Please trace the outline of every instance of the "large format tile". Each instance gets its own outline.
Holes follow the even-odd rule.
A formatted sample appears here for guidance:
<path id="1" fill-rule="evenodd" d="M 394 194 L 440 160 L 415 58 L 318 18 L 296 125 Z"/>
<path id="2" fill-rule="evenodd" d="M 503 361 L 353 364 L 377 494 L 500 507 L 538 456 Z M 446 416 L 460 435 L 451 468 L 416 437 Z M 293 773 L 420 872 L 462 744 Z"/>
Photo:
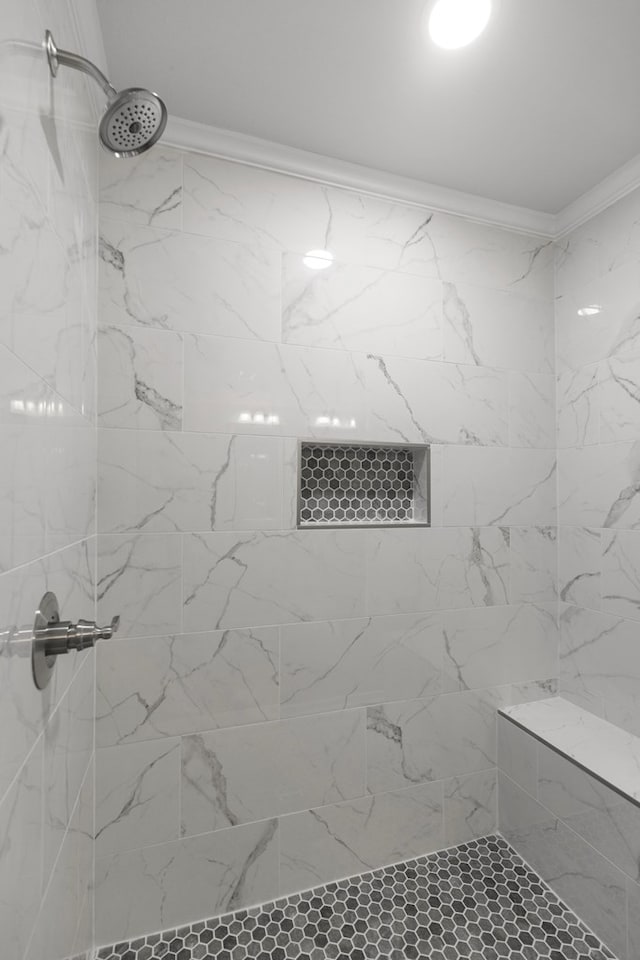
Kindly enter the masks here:
<path id="1" fill-rule="evenodd" d="M 367 708 L 367 744 L 368 788 L 371 793 L 378 793 L 432 780 L 437 780 L 488 769 L 496 765 L 495 720 L 496 695 L 489 691 L 473 691 Z"/>
<path id="2" fill-rule="evenodd" d="M 607 444 L 605 456 L 601 447 L 595 445 L 558 451 L 558 507 L 563 524 L 591 527 L 632 528 L 638 524 L 640 511 L 640 441 Z"/>
<path id="3" fill-rule="evenodd" d="M 640 665 L 637 654 L 637 627 L 634 621 L 624 620 L 606 613 L 574 607 L 566 607 L 560 619 L 560 687 L 580 696 L 596 701 L 609 720 L 640 737 L 639 701 L 640 681 Z"/>
<path id="4" fill-rule="evenodd" d="M 640 618 L 640 532 L 629 530 L 602 531 L 601 587 L 601 607 L 603 611 L 636 620 Z"/>
<path id="5" fill-rule="evenodd" d="M 440 359 L 442 355 L 442 286 L 438 280 L 334 261 L 326 269 L 318 270 L 308 267 L 300 255 L 285 255 L 283 259 L 283 305 L 282 333 L 284 341 L 309 346 L 330 347 L 428 359 Z"/>
<path id="6" fill-rule="evenodd" d="M 552 374 L 554 369 L 554 330 L 552 305 L 543 301 L 526 299 L 508 291 L 463 283 L 450 282 L 445 284 L 444 313 L 444 359 L 450 362 L 467 363 L 499 367 L 519 371 Z"/>
<path id="7" fill-rule="evenodd" d="M 217 240 L 106 221 L 101 224 L 100 271 L 101 323 L 134 324 L 174 331 L 276 341 L 280 339 L 280 256 L 277 248 L 272 249 L 263 243 L 259 246 Z"/>
<path id="8" fill-rule="evenodd" d="M 184 428 L 191 431 L 293 436 L 348 437 L 361 435 L 365 432 L 368 407 L 368 399 L 362 373 L 352 355 L 336 351 L 261 342 L 188 335 L 185 339 L 185 399 Z"/>
<path id="9" fill-rule="evenodd" d="M 100 200 L 102 213 L 132 223 L 171 227 L 180 227 L 182 214 L 182 152 L 157 145 L 153 150 L 128 161 L 125 170 L 119 160 L 104 152 L 100 153 Z"/>
<path id="10" fill-rule="evenodd" d="M 441 784 L 425 784 L 414 788 L 314 809 L 282 818 L 280 894 L 284 894 L 395 862 L 440 848 L 444 842 Z"/>
<path id="11" fill-rule="evenodd" d="M 96 757 L 96 855 L 102 857 L 126 850 L 177 839 L 179 835 L 179 795 L 180 739 L 164 738 L 159 740 L 109 747 L 98 750 Z"/>
<path id="12" fill-rule="evenodd" d="M 9 957 L 21 958 L 24 954 L 39 906 L 42 883 L 43 832 L 42 828 L 43 774 L 42 739 L 40 739 L 0 805 L 0 925 L 2 929 L 3 947 Z"/>
<path id="13" fill-rule="evenodd" d="M 253 725 L 205 733 L 183 738 L 181 803 L 181 827 L 183 835 L 197 834 L 364 795 L 365 777 L 365 738 L 364 715 L 363 711 L 344 711 L 330 715 L 287 720 L 272 724 Z"/>
<path id="14" fill-rule="evenodd" d="M 358 363 L 364 372 L 368 400 L 370 430 L 376 429 L 376 439 L 417 443 L 439 443 L 504 446 L 508 443 L 509 393 L 509 379 L 506 372 L 494 368 L 408 359 L 369 353 Z"/>
<path id="15" fill-rule="evenodd" d="M 160 431 L 99 430 L 99 524 L 102 532 L 113 533 L 135 531 L 156 532 L 190 532 L 271 528 L 282 529 L 282 441 L 278 438 L 188 434 Z"/>
<path id="16" fill-rule="evenodd" d="M 221 627 L 287 623 L 315 619 L 358 617 L 364 614 L 364 556 L 366 531 L 349 531 L 311 530 L 290 532 L 241 534 L 219 533 L 184 536 L 184 628 L 188 631 L 208 630 Z"/>
<path id="17" fill-rule="evenodd" d="M 532 527 L 511 527 L 510 532 L 511 572 L 511 591 L 510 596 L 512 602 L 552 602 L 557 599 L 558 557 L 557 528 L 553 526 Z"/>
<path id="18" fill-rule="evenodd" d="M 444 801 L 445 845 L 449 846 L 467 842 L 479 837 L 484 837 L 496 831 L 497 817 L 497 772 L 492 769 L 453 778 L 444 783 Z"/>
<path id="19" fill-rule="evenodd" d="M 86 655 L 67 692 L 48 721 L 44 735 L 44 878 L 48 880 L 71 820 L 92 755 L 93 747 L 94 712 L 94 666 L 90 655 Z"/>
<path id="20" fill-rule="evenodd" d="M 158 636 L 179 633 L 181 622 L 181 539 L 179 535 L 159 534 L 105 535 L 99 537 L 97 565 L 97 585 L 98 614 L 101 621 L 108 622 L 116 615 L 121 616 L 120 631 L 125 636 Z"/>
<path id="21" fill-rule="evenodd" d="M 410 693 L 417 697 L 440 692 L 443 645 L 440 616 L 425 614 L 285 625 L 281 629 L 281 716 L 312 714 L 395 700 Z"/>
<path id="22" fill-rule="evenodd" d="M 556 521 L 556 463 L 555 452 L 550 450 L 493 448 L 472 446 L 445 446 L 443 457 L 443 525 L 553 525 Z"/>
<path id="23" fill-rule="evenodd" d="M 443 662 L 443 686 L 445 690 L 473 689 L 550 677 L 556 674 L 558 641 L 555 604 L 540 605 L 525 604 L 518 606 L 499 606 L 476 610 L 471 609 L 447 612 L 443 619 L 445 647 Z"/>
<path id="24" fill-rule="evenodd" d="M 278 634 L 276 628 L 259 628 L 254 630 L 231 630 L 172 637 L 155 637 L 147 639 L 117 639 L 99 644 L 97 652 L 97 707 L 96 740 L 99 747 L 253 723 L 278 718 Z"/>
<path id="25" fill-rule="evenodd" d="M 96 860 L 96 942 L 105 943 L 159 930 L 266 901 L 276 896 L 278 884 L 277 839 L 277 821 L 270 820 L 145 848 Z"/>
<path id="26" fill-rule="evenodd" d="M 519 853 L 542 877 L 552 888 L 619 957 L 626 955 L 626 876 L 547 810 L 505 777 L 501 777 L 499 800 L 502 832 Z"/>
<path id="27" fill-rule="evenodd" d="M 368 610 L 371 614 L 412 613 L 439 609 L 504 604 L 509 602 L 509 530 L 497 527 L 455 527 L 405 530 L 399 529 L 373 531 L 369 533 L 367 546 Z"/>
<path id="28" fill-rule="evenodd" d="M 537 794 L 539 801 L 543 804 L 593 847 L 634 880 L 638 880 L 638 865 L 640 861 L 640 808 L 593 777 L 578 766 L 542 744 L 538 748 L 538 777 Z"/>
<path id="29" fill-rule="evenodd" d="M 100 426 L 115 427 L 181 430 L 183 416 L 183 394 L 182 337 L 171 332 L 129 327 L 105 326 L 99 330 L 99 365 L 98 415 Z"/>
<path id="30" fill-rule="evenodd" d="M 559 599 L 567 603 L 574 603 L 580 606 L 596 608 L 600 608 L 601 586 L 601 530 L 591 528 L 560 526 L 558 530 L 558 589 Z"/>

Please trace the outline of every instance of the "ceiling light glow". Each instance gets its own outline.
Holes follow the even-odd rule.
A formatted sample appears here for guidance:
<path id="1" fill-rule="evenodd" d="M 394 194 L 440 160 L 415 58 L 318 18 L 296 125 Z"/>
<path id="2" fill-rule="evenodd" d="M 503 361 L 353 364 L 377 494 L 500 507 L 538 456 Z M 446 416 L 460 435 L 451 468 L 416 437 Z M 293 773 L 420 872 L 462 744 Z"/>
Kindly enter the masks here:
<path id="1" fill-rule="evenodd" d="M 594 316 L 598 314 L 602 311 L 602 306 L 595 304 L 591 304 L 581 308 L 577 312 L 579 317 L 585 317 Z"/>
<path id="2" fill-rule="evenodd" d="M 491 16 L 492 6 L 491 0 L 436 0 L 431 9 L 428 23 L 428 27 L 431 38 L 435 44 L 445 49 L 455 49 L 466 46 L 475 40 L 485 29 Z"/>
<path id="3" fill-rule="evenodd" d="M 303 263 L 311 269 L 318 270 L 325 269 L 330 266 L 334 258 L 332 253 L 326 250 L 309 250 L 303 258 Z"/>

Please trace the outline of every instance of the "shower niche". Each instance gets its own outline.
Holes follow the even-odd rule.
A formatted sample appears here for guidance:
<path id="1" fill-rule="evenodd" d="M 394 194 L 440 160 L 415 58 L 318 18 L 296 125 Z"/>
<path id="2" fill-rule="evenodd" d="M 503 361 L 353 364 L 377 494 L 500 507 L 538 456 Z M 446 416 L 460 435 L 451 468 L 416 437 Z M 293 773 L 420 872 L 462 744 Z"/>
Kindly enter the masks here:
<path id="1" fill-rule="evenodd" d="M 331 443 L 302 441 L 299 445 L 297 524 L 299 528 L 313 528 L 401 526 L 428 526 L 430 522 L 430 447 L 414 445 L 383 445 L 359 443 Z"/>

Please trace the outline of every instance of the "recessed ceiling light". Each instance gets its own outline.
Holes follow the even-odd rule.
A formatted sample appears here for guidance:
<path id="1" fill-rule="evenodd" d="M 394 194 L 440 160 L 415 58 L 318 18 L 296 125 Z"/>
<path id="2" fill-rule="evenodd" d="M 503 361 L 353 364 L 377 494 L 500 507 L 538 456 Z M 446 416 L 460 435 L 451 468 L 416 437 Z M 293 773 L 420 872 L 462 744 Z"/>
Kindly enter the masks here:
<path id="1" fill-rule="evenodd" d="M 579 317 L 586 317 L 593 316 L 599 314 L 602 310 L 602 306 L 595 304 L 591 304 L 581 308 L 577 312 Z"/>
<path id="2" fill-rule="evenodd" d="M 492 12 L 492 0 L 437 0 L 430 7 L 428 27 L 431 38 L 435 44 L 445 49 L 455 49 L 463 47 L 474 41 L 486 28 Z"/>
<path id="3" fill-rule="evenodd" d="M 303 263 L 308 267 L 312 269 L 319 270 L 325 269 L 330 266 L 334 258 L 332 253 L 326 250 L 318 250 L 309 250 L 303 258 Z"/>

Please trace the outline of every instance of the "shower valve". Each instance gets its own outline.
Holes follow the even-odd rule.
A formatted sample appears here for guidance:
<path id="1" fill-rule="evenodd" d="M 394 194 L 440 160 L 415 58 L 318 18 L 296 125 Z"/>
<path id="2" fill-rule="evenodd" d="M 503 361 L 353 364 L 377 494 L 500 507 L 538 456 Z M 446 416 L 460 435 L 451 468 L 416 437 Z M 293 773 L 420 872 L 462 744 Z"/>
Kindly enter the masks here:
<path id="1" fill-rule="evenodd" d="M 48 685 L 55 666 L 57 656 L 76 650 L 80 651 L 92 647 L 101 639 L 110 639 L 119 628 L 120 616 L 115 616 L 109 625 L 100 628 L 96 622 L 81 619 L 76 623 L 60 620 L 58 601 L 54 593 L 48 592 L 41 599 L 35 618 L 32 645 L 32 671 L 36 686 L 42 690 Z"/>
<path id="2" fill-rule="evenodd" d="M 112 620 L 110 626 L 98 627 L 95 621 L 80 619 L 75 625 L 70 621 L 55 621 L 36 631 L 36 639 L 44 643 L 44 656 L 55 656 L 75 650 L 81 650 L 94 646 L 99 639 L 110 639 L 118 629 L 120 617 L 116 616 Z"/>

